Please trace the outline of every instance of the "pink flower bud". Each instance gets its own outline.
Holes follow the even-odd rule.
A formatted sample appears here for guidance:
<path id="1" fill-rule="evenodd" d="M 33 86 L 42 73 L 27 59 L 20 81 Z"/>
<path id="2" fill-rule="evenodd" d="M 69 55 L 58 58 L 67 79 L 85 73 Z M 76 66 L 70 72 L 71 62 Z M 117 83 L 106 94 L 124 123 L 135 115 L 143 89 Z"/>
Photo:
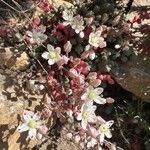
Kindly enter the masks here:
<path id="1" fill-rule="evenodd" d="M 89 79 L 96 79 L 97 77 L 97 73 L 95 72 L 90 72 L 87 77 Z"/>
<path id="2" fill-rule="evenodd" d="M 67 41 L 65 45 L 64 46 L 64 50 L 67 54 L 68 53 L 70 52 L 72 48 L 72 44 L 69 42 L 71 41 Z"/>
<path id="3" fill-rule="evenodd" d="M 114 103 L 114 99 L 110 97 L 106 98 L 107 103 Z"/>
<path id="4" fill-rule="evenodd" d="M 39 17 L 40 16 L 35 16 L 37 17 L 33 18 L 31 25 L 34 29 L 35 28 L 39 26 L 41 21 Z"/>
<path id="5" fill-rule="evenodd" d="M 80 136 L 84 136 L 85 134 L 85 130 L 82 128 L 79 129 L 79 134 Z"/>
<path id="6" fill-rule="evenodd" d="M 116 16 L 112 22 L 112 26 L 115 26 L 119 23 L 120 19 L 120 15 Z"/>
<path id="7" fill-rule="evenodd" d="M 43 119 L 47 119 L 47 118 L 51 117 L 52 113 L 52 111 L 50 109 L 46 108 L 44 108 L 41 115 Z"/>
<path id="8" fill-rule="evenodd" d="M 97 121 L 98 124 L 102 124 L 106 122 L 102 117 L 98 116 L 96 117 Z"/>
<path id="9" fill-rule="evenodd" d="M 86 18 L 86 25 L 91 25 L 94 19 L 94 17 L 89 17 L 91 18 Z"/>
<path id="10" fill-rule="evenodd" d="M 94 138 L 96 138 L 98 136 L 98 132 L 97 131 L 94 127 L 90 126 L 89 125 L 89 130 L 88 134 Z"/>
<path id="11" fill-rule="evenodd" d="M 122 30 L 119 32 L 123 32 L 127 34 L 130 33 L 131 24 L 127 23 L 125 23 L 121 29 Z"/>
<path id="12" fill-rule="evenodd" d="M 0 37 L 6 37 L 8 33 L 6 29 L 2 27 L 0 27 Z"/>
<path id="13" fill-rule="evenodd" d="M 73 78 L 79 77 L 78 76 L 78 74 L 76 70 L 72 68 L 72 69 L 69 70 L 69 76 Z"/>
<path id="14" fill-rule="evenodd" d="M 108 19 L 108 14 L 104 13 L 102 17 L 102 24 L 106 23 L 109 18 Z"/>
<path id="15" fill-rule="evenodd" d="M 69 58 L 64 55 L 64 57 L 63 55 L 60 59 L 57 63 L 57 64 L 59 67 L 63 66 L 63 65 L 68 63 Z"/>
<path id="16" fill-rule="evenodd" d="M 83 59 L 87 59 L 89 55 L 89 51 L 84 51 L 81 55 L 82 60 Z"/>
<path id="17" fill-rule="evenodd" d="M 46 135 L 48 132 L 48 128 L 47 127 L 43 125 L 43 126 L 40 127 L 38 131 L 40 131 L 38 132 L 44 135 Z"/>
<path id="18" fill-rule="evenodd" d="M 101 80 L 99 79 L 91 79 L 90 81 L 90 85 L 95 86 L 93 87 L 97 87 L 101 84 Z"/>
<path id="19" fill-rule="evenodd" d="M 84 38 L 84 32 L 80 32 L 79 36 L 81 37 L 79 38 Z"/>

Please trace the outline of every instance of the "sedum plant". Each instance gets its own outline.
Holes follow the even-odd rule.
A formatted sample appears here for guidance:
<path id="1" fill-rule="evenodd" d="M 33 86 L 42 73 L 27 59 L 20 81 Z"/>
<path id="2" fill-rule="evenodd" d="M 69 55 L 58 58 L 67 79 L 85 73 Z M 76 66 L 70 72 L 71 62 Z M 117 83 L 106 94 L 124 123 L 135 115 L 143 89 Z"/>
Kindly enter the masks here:
<path id="1" fill-rule="evenodd" d="M 18 132 L 29 131 L 29 138 L 35 138 L 40 139 L 43 137 L 47 137 L 48 133 L 48 129 L 45 125 L 46 120 L 52 118 L 58 118 L 62 124 L 66 123 L 65 129 L 66 129 L 68 138 L 72 139 L 83 148 L 91 149 L 95 148 L 100 150 L 106 147 L 113 150 L 116 149 L 116 145 L 108 141 L 112 136 L 111 131 L 114 121 L 112 120 L 103 119 L 101 115 L 96 113 L 96 111 L 99 107 L 99 105 L 104 105 L 115 101 L 111 98 L 103 95 L 104 87 L 104 83 L 113 84 L 114 82 L 110 75 L 108 74 L 115 65 L 115 61 L 127 61 L 133 53 L 132 50 L 128 58 L 123 56 L 123 50 L 126 43 L 126 37 L 130 32 L 130 24 L 125 23 L 123 11 L 113 4 L 104 0 L 98 0 L 83 2 L 75 2 L 70 8 L 64 7 L 60 7 L 58 8 L 50 4 L 48 0 L 43 0 L 37 2 L 39 8 L 43 11 L 41 15 L 34 18 L 30 24 L 27 31 L 24 34 L 24 40 L 28 46 L 36 55 L 36 57 L 44 62 L 43 66 L 47 72 L 47 81 L 48 97 L 42 102 L 44 106 L 42 111 L 34 114 L 32 111 L 26 111 L 23 115 L 23 124 L 18 127 Z"/>

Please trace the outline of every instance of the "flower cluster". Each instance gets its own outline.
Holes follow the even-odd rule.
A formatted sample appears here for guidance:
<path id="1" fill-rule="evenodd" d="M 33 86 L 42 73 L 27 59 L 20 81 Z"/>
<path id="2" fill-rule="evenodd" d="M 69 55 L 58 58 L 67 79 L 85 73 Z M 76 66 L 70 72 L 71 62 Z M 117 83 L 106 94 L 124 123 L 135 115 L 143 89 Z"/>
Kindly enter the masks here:
<path id="1" fill-rule="evenodd" d="M 104 98 L 102 94 L 104 90 L 101 86 L 101 82 L 107 77 L 109 79 L 110 77 L 106 75 L 103 75 L 99 73 L 90 71 L 90 67 L 88 63 L 78 58 L 74 58 L 70 57 L 65 63 L 58 64 L 59 60 L 52 62 L 55 64 L 49 63 L 49 60 L 56 58 L 51 56 L 51 54 L 47 52 L 42 53 L 42 57 L 48 60 L 49 65 L 56 65 L 55 68 L 57 71 L 50 71 L 47 79 L 48 81 L 48 88 L 51 94 L 50 97 L 51 97 L 49 102 L 48 98 L 43 102 L 47 108 L 56 114 L 56 115 L 62 123 L 66 122 L 71 123 L 71 128 L 68 129 L 68 133 L 74 140 L 80 144 L 84 145 L 85 147 L 89 148 L 102 145 L 105 143 L 105 135 L 107 138 L 111 138 L 110 128 L 114 121 L 109 121 L 107 122 L 99 116 L 96 115 L 95 112 L 98 106 L 99 105 L 103 105 L 107 103 L 111 103 L 114 101 L 108 98 Z M 94 130 L 94 135 L 88 134 L 92 131 L 89 130 Z M 60 59 L 65 56 L 59 54 Z M 80 132 L 81 129 L 84 134 L 84 137 Z M 55 47 L 50 47 L 53 49 L 49 52 L 53 52 L 54 48 Z M 57 53 L 57 50 L 54 51 Z"/>
<path id="2" fill-rule="evenodd" d="M 31 28 L 30 26 L 31 30 L 30 31 L 26 31 L 26 33 L 24 37 L 25 41 L 30 44 L 33 45 L 39 45 L 43 43 L 47 38 L 47 35 L 44 34 L 45 30 L 46 32 L 46 27 L 41 24 L 41 21 L 39 17 L 35 17 L 37 18 L 34 18 L 31 24 Z"/>

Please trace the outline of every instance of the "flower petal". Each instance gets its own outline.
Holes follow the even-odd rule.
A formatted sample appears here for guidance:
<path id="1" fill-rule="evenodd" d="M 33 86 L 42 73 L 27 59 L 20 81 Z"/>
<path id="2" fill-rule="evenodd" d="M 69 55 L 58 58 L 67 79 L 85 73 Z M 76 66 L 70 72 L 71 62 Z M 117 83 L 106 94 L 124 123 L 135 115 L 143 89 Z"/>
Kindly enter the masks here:
<path id="1" fill-rule="evenodd" d="M 93 100 L 98 104 L 105 104 L 106 103 L 106 99 L 99 96 L 98 96 Z"/>
<path id="2" fill-rule="evenodd" d="M 94 127 L 90 126 L 89 127 L 88 133 L 91 137 L 96 138 L 98 136 L 98 132 Z"/>
<path id="3" fill-rule="evenodd" d="M 87 143 L 87 147 L 88 149 L 95 146 L 97 144 L 97 140 L 93 138 L 91 138 L 91 140 Z"/>
<path id="4" fill-rule="evenodd" d="M 104 136 L 105 138 L 104 134 L 101 134 L 99 139 L 100 141 L 101 146 L 102 145 L 104 141 Z"/>
<path id="5" fill-rule="evenodd" d="M 29 135 L 30 140 L 31 139 L 35 139 L 36 137 L 37 131 L 34 127 L 33 129 L 30 129 L 28 133 Z"/>
<path id="6" fill-rule="evenodd" d="M 60 47 L 56 47 L 55 49 L 58 53 L 59 55 L 61 52 L 61 48 Z"/>
<path id="7" fill-rule="evenodd" d="M 97 116 L 97 121 L 96 122 L 100 123 L 98 124 L 103 124 L 107 122 L 102 118 L 103 117 Z"/>
<path id="8" fill-rule="evenodd" d="M 112 136 L 111 132 L 110 131 L 109 129 L 105 134 L 107 138 L 111 138 Z"/>
<path id="9" fill-rule="evenodd" d="M 42 56 L 44 59 L 48 59 L 49 53 L 48 52 L 44 52 L 42 55 Z"/>
<path id="10" fill-rule="evenodd" d="M 36 113 L 35 115 L 34 113 L 33 119 L 36 120 L 40 120 L 40 115 Z"/>
<path id="11" fill-rule="evenodd" d="M 41 140 L 42 138 L 42 134 L 38 132 L 36 136 L 38 140 Z"/>
<path id="12" fill-rule="evenodd" d="M 48 44 L 47 47 L 48 51 L 53 51 L 54 49 L 54 47 L 52 45 Z"/>
<path id="13" fill-rule="evenodd" d="M 94 50 L 93 52 L 90 52 L 89 56 L 90 60 L 94 60 L 96 55 L 95 54 Z"/>
<path id="14" fill-rule="evenodd" d="M 74 31 L 78 34 L 81 32 L 79 31 L 81 30 L 77 29 Z"/>
<path id="15" fill-rule="evenodd" d="M 107 124 L 109 128 L 114 124 L 114 121 L 112 120 L 108 121 L 105 123 Z"/>
<path id="16" fill-rule="evenodd" d="M 23 114 L 23 118 L 25 122 L 29 121 L 32 117 L 34 114 L 34 112 L 26 110 L 24 110 Z"/>
<path id="17" fill-rule="evenodd" d="M 90 109 L 92 113 L 93 112 L 97 109 L 97 106 L 96 105 L 92 105 Z M 90 102 L 89 104 L 91 104 Z"/>
<path id="18" fill-rule="evenodd" d="M 102 88 L 96 88 L 95 90 L 98 95 L 99 95 L 105 90 Z"/>
<path id="19" fill-rule="evenodd" d="M 77 117 L 78 122 L 79 121 L 82 120 L 82 113 L 79 113 Z"/>
<path id="20" fill-rule="evenodd" d="M 93 123 L 95 122 L 95 115 L 90 115 L 88 119 L 88 122 Z"/>
<path id="21" fill-rule="evenodd" d="M 81 125 L 84 130 L 86 130 L 88 122 L 86 121 L 88 120 L 83 120 L 82 118 Z"/>
<path id="22" fill-rule="evenodd" d="M 49 58 L 48 63 L 50 65 L 52 65 L 56 62 L 54 60 L 50 59 Z"/>
<path id="23" fill-rule="evenodd" d="M 88 91 L 94 90 L 93 86 L 89 86 L 88 89 Z"/>
<path id="24" fill-rule="evenodd" d="M 20 132 L 23 132 L 29 130 L 29 128 L 26 123 L 23 124 L 18 126 L 17 130 Z"/>
<path id="25" fill-rule="evenodd" d="M 87 98 L 87 93 L 85 93 L 81 96 L 81 100 L 86 100 Z"/>

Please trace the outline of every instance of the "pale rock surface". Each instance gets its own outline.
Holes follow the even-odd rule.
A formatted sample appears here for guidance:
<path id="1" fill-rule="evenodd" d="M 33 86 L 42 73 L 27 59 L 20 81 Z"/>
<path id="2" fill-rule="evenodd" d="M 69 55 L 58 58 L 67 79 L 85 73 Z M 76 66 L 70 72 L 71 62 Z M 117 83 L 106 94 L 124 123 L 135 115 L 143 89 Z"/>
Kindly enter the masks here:
<path id="1" fill-rule="evenodd" d="M 116 69 L 112 69 L 112 72 L 115 79 L 122 87 L 128 91 L 132 92 L 134 94 L 139 97 L 148 102 L 150 102 L 150 57 L 142 54 L 139 54 L 138 56 L 131 60 L 126 63 L 118 63 Z"/>

